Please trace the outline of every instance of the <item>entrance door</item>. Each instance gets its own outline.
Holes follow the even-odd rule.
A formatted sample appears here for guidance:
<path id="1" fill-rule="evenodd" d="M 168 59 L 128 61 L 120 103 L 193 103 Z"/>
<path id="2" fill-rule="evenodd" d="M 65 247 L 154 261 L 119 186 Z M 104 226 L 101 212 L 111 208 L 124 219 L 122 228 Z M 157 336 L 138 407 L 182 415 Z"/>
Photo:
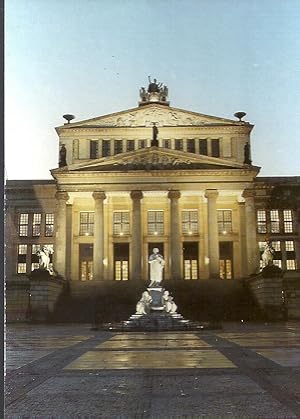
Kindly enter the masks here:
<path id="1" fill-rule="evenodd" d="M 220 252 L 220 259 L 219 263 L 220 269 L 220 278 L 223 279 L 233 279 L 233 243 L 231 242 L 220 242 L 219 246 Z"/>
<path id="2" fill-rule="evenodd" d="M 122 281 L 130 279 L 129 278 L 129 243 L 114 243 L 114 280 Z"/>
<path id="3" fill-rule="evenodd" d="M 148 271 L 148 278 L 150 281 L 150 266 L 148 262 L 149 257 L 153 252 L 153 248 L 157 248 L 159 249 L 159 253 L 164 257 L 164 243 L 160 242 L 155 242 L 157 243 L 148 243 L 148 255 L 147 259 Z M 163 269 L 163 280 L 165 276 L 164 275 L 165 269 Z"/>
<path id="4" fill-rule="evenodd" d="M 82 281 L 91 280 L 93 279 L 93 244 L 80 244 L 79 246 L 80 262 L 80 278 Z"/>
<path id="5" fill-rule="evenodd" d="M 187 280 L 195 280 L 199 279 L 198 255 L 198 243 L 196 242 L 183 242 L 183 248 L 184 270 L 184 279 Z"/>

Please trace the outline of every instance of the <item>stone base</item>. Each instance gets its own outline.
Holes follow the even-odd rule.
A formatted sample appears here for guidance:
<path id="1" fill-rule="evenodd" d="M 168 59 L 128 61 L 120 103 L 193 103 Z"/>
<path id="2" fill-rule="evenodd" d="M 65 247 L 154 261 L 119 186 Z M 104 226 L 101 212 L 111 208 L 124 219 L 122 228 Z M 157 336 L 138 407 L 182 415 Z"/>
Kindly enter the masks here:
<path id="1" fill-rule="evenodd" d="M 162 295 L 163 297 L 164 288 L 160 287 L 149 287 L 147 289 L 150 295 L 151 295 L 152 301 L 150 305 L 150 310 L 153 311 L 163 311 L 164 309 L 163 300 Z"/>

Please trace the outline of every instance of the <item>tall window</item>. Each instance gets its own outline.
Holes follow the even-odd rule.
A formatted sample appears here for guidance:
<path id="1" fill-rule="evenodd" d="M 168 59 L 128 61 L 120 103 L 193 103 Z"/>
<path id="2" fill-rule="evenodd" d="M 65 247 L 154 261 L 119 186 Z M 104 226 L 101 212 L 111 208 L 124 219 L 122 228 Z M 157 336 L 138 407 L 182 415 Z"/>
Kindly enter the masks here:
<path id="1" fill-rule="evenodd" d="M 18 247 L 17 267 L 17 273 L 26 273 L 26 262 L 27 248 L 27 244 L 19 244 Z"/>
<path id="2" fill-rule="evenodd" d="M 109 140 L 103 140 L 102 143 L 102 156 L 105 157 L 110 156 L 111 147 L 110 149 L 110 147 L 111 145 Z"/>
<path id="3" fill-rule="evenodd" d="M 280 231 L 279 215 L 279 211 L 277 210 L 271 210 L 270 213 L 271 232 L 272 233 L 279 233 Z"/>
<path id="4" fill-rule="evenodd" d="M 139 149 L 147 147 L 146 146 L 146 141 L 144 140 L 138 140 L 138 147 Z"/>
<path id="5" fill-rule="evenodd" d="M 160 235 L 164 234 L 164 212 L 160 210 L 156 211 L 157 210 L 149 210 L 148 213 L 148 234 L 151 235 Z"/>
<path id="6" fill-rule="evenodd" d="M 127 211 L 115 211 L 113 214 L 113 234 L 116 235 L 128 235 L 129 233 L 129 212 Z"/>
<path id="7" fill-rule="evenodd" d="M 218 223 L 218 232 L 221 233 L 231 233 L 232 231 L 232 211 L 230 210 L 219 210 L 217 211 Z"/>
<path id="8" fill-rule="evenodd" d="M 183 150 L 183 140 L 181 139 L 175 139 L 175 149 L 178 150 Z"/>
<path id="9" fill-rule="evenodd" d="M 127 142 L 126 147 L 127 151 L 134 151 L 135 145 L 135 141 L 133 140 L 127 140 Z"/>
<path id="10" fill-rule="evenodd" d="M 187 142 L 187 152 L 195 153 L 195 140 L 193 139 L 188 139 Z"/>
<path id="11" fill-rule="evenodd" d="M 39 213 L 34 213 L 33 216 L 32 231 L 32 235 L 33 237 L 37 237 L 41 235 L 41 221 L 42 215 Z"/>
<path id="12" fill-rule="evenodd" d="M 166 148 L 171 148 L 171 140 L 169 139 L 164 139 L 163 142 L 163 147 Z"/>
<path id="13" fill-rule="evenodd" d="M 79 234 L 82 235 L 93 235 L 94 233 L 94 212 L 80 212 L 80 230 Z"/>
<path id="14" fill-rule="evenodd" d="M 284 233 L 292 233 L 293 231 L 293 226 L 292 211 L 290 210 L 284 210 L 283 213 L 283 219 Z"/>
<path id="15" fill-rule="evenodd" d="M 36 256 L 36 252 L 37 252 L 41 249 L 41 245 L 39 244 L 32 244 L 31 249 L 31 271 L 32 271 L 39 268 L 39 258 L 37 254 Z"/>
<path id="16" fill-rule="evenodd" d="M 54 214 L 52 213 L 46 213 L 45 216 L 45 235 L 46 237 L 50 237 L 53 236 L 54 232 Z"/>
<path id="17" fill-rule="evenodd" d="M 19 216 L 19 236 L 26 237 L 28 236 L 28 228 L 29 214 L 25 213 L 21 213 Z"/>
<path id="18" fill-rule="evenodd" d="M 208 154 L 208 150 L 207 139 L 200 139 L 199 142 L 199 153 L 203 155 L 207 155 Z"/>
<path id="19" fill-rule="evenodd" d="M 122 153 L 123 149 L 123 144 L 122 140 L 115 140 L 114 145 L 114 154 L 118 154 Z"/>
<path id="20" fill-rule="evenodd" d="M 98 140 L 91 140 L 90 143 L 90 158 L 92 159 L 96 159 L 98 156 Z"/>
<path id="21" fill-rule="evenodd" d="M 212 139 L 211 142 L 211 153 L 212 157 L 220 157 L 220 143 L 219 139 Z"/>
<path id="22" fill-rule="evenodd" d="M 198 232 L 198 211 L 196 210 L 183 210 L 182 213 L 182 234 L 188 235 L 197 234 Z"/>
<path id="23" fill-rule="evenodd" d="M 266 233 L 267 231 L 266 210 L 258 210 L 257 213 L 257 229 L 258 233 Z"/>

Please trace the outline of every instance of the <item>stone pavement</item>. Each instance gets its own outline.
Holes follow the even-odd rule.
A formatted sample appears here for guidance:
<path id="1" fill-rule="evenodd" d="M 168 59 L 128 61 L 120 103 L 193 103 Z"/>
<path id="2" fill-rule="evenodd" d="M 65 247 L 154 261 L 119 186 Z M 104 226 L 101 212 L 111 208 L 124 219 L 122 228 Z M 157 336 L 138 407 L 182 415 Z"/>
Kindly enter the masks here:
<path id="1" fill-rule="evenodd" d="M 60 325 L 52 326 L 30 325 L 8 325 L 6 333 L 6 375 L 5 418 L 76 418 L 80 417 L 107 418 L 225 418 L 300 418 L 300 322 L 271 324 L 224 324 L 222 330 L 194 332 L 114 333 L 89 330 L 91 325 Z"/>

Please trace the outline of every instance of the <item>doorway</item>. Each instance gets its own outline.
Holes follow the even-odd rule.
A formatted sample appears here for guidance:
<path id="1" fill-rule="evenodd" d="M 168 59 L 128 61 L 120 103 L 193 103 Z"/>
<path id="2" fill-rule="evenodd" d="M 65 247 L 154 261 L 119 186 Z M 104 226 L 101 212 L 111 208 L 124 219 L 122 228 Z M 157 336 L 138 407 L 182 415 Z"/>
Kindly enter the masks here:
<path id="1" fill-rule="evenodd" d="M 114 243 L 114 280 L 121 281 L 127 281 L 129 278 L 129 243 Z"/>
<path id="2" fill-rule="evenodd" d="M 198 253 L 198 242 L 183 242 L 183 253 L 184 279 L 187 280 L 195 280 L 199 279 Z"/>
<path id="3" fill-rule="evenodd" d="M 93 244 L 80 244 L 79 247 L 80 270 L 80 280 L 85 281 L 89 280 L 93 280 Z"/>
<path id="4" fill-rule="evenodd" d="M 232 279 L 234 278 L 233 271 L 233 243 L 231 242 L 220 242 L 219 244 L 220 256 L 219 264 L 220 270 L 219 275 L 220 273 L 220 279 Z"/>

